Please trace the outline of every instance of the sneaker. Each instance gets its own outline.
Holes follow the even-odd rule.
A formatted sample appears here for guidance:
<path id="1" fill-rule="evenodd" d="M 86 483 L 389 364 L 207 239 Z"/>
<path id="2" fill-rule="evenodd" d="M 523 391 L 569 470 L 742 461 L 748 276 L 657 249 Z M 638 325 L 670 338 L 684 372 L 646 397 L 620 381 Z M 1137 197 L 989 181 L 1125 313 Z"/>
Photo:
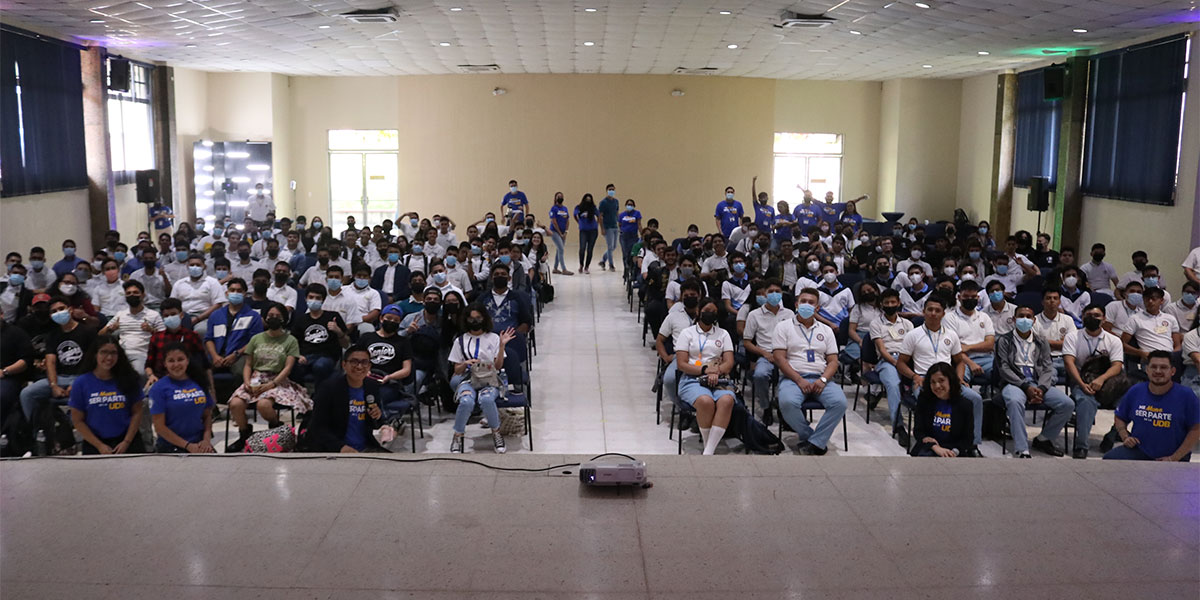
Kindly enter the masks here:
<path id="1" fill-rule="evenodd" d="M 973 458 L 983 458 L 982 452 L 977 448 L 973 448 L 967 452 L 965 456 Z"/>
<path id="2" fill-rule="evenodd" d="M 911 442 L 911 437 L 902 424 L 894 429 L 894 433 L 898 439 L 899 446 L 908 449 Z"/>
<path id="3" fill-rule="evenodd" d="M 1032 458 L 1032 457 L 1029 451 L 1022 451 L 1018 452 L 1014 452 L 1014 457 L 1021 459 L 1028 459 Z"/>
<path id="4" fill-rule="evenodd" d="M 880 402 L 882 395 L 878 394 L 869 393 L 865 395 L 867 409 L 870 413 L 870 411 L 874 411 Z"/>
<path id="5" fill-rule="evenodd" d="M 1041 451 L 1051 456 L 1058 457 L 1064 456 L 1064 452 L 1057 449 L 1052 441 L 1040 438 L 1041 437 L 1035 437 L 1031 444 L 1031 448 Z"/>
<path id="6" fill-rule="evenodd" d="M 460 435 L 455 435 L 452 439 L 450 450 L 450 453 L 456 453 L 460 454 L 464 453 L 464 436 Z"/>
<path id="7" fill-rule="evenodd" d="M 827 449 L 818 447 L 808 442 L 804 442 L 799 448 L 801 455 L 820 456 L 827 454 Z"/>
<path id="8" fill-rule="evenodd" d="M 1077 448 L 1073 450 L 1072 459 L 1088 459 L 1088 448 Z"/>
<path id="9" fill-rule="evenodd" d="M 493 430 L 492 435 L 494 444 L 495 452 L 499 454 L 504 454 L 506 451 L 506 446 L 505 442 L 504 437 L 498 430 Z"/>
<path id="10" fill-rule="evenodd" d="M 1100 453 L 1106 453 L 1112 449 L 1119 441 L 1119 435 L 1114 427 L 1104 436 L 1099 446 Z"/>

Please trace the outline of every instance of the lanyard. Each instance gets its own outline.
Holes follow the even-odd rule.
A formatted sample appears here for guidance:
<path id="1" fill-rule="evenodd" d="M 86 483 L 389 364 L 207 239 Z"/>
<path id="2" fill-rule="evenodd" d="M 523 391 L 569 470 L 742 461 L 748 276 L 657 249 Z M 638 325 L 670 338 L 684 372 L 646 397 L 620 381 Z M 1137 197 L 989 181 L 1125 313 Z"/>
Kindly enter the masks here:
<path id="1" fill-rule="evenodd" d="M 1085 333 L 1082 334 L 1085 339 L 1085 343 L 1088 347 L 1088 358 L 1095 354 L 1101 339 L 1102 333 L 1101 336 L 1096 336 L 1095 340 L 1095 344 L 1091 343 L 1092 336 Z"/>
<path id="2" fill-rule="evenodd" d="M 934 359 L 936 360 L 938 349 L 940 342 L 935 341 L 935 337 L 929 329 L 923 325 L 925 327 L 927 339 L 929 340 L 934 355 Z M 938 333 L 940 334 L 940 329 Z"/>
<path id="3" fill-rule="evenodd" d="M 1034 343 L 1032 339 L 1027 343 L 1018 335 L 1016 338 L 1017 339 L 1019 348 L 1025 361 L 1033 364 L 1033 361 L 1031 357 L 1031 353 L 1034 347 Z"/>
<path id="4" fill-rule="evenodd" d="M 476 344 L 475 349 L 473 356 L 474 359 L 478 359 L 481 343 L 481 338 L 476 340 Z"/>
<path id="5" fill-rule="evenodd" d="M 698 353 L 700 358 L 703 359 L 702 354 L 705 347 L 709 338 L 710 334 L 705 332 L 701 329 L 699 325 L 696 325 L 696 330 L 699 335 L 703 335 L 703 338 L 698 338 L 699 351 Z"/>
<path id="6" fill-rule="evenodd" d="M 806 342 L 810 347 L 812 344 L 812 338 L 813 334 L 810 329 L 807 333 L 805 330 L 806 328 L 801 324 L 797 322 L 797 330 L 806 338 Z"/>

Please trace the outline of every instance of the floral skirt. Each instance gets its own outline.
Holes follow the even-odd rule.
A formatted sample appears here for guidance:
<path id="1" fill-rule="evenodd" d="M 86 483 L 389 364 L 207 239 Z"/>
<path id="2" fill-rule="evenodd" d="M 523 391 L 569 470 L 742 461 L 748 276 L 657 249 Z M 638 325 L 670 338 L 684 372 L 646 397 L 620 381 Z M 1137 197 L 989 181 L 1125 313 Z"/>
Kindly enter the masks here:
<path id="1" fill-rule="evenodd" d="M 293 382 L 289 379 L 285 379 L 284 383 L 260 394 L 256 398 L 252 398 L 249 391 L 244 384 L 237 389 L 231 397 L 250 403 L 258 399 L 268 399 L 274 403 L 291 407 L 301 413 L 308 412 L 313 407 L 313 401 L 309 397 L 305 388 Z M 254 371 L 251 376 L 251 384 L 256 386 L 264 384 L 275 378 L 276 374 L 258 371 Z"/>

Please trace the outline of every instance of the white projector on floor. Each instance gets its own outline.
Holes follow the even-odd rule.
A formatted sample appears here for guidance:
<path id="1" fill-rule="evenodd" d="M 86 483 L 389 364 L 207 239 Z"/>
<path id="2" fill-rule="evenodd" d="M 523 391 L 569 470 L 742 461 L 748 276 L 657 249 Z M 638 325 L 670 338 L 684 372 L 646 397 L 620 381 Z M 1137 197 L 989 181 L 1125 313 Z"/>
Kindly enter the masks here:
<path id="1" fill-rule="evenodd" d="M 646 484 L 646 464 L 642 461 L 606 462 L 589 461 L 580 464 L 579 475 L 581 483 L 592 486 L 638 486 Z"/>

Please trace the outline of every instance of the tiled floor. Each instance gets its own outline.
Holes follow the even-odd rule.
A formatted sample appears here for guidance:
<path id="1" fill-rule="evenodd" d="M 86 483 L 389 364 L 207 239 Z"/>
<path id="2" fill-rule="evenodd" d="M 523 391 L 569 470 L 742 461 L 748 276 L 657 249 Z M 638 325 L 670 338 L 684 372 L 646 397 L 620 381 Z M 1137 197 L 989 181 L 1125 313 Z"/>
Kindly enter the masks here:
<path id="1" fill-rule="evenodd" d="M 864 598 L 1185 599 L 1200 597 L 1200 474 L 1195 465 L 1101 461 L 923 460 L 895 457 L 648 456 L 650 490 L 582 488 L 574 477 L 494 472 L 475 465 L 448 463 L 402 464 L 396 454 L 379 460 L 293 455 L 38 459 L 0 462 L 0 596 L 7 600 L 198 598 L 212 599 L 559 598 L 620 599 Z M 533 468 L 581 460 L 575 455 L 478 455 L 487 464 Z"/>

